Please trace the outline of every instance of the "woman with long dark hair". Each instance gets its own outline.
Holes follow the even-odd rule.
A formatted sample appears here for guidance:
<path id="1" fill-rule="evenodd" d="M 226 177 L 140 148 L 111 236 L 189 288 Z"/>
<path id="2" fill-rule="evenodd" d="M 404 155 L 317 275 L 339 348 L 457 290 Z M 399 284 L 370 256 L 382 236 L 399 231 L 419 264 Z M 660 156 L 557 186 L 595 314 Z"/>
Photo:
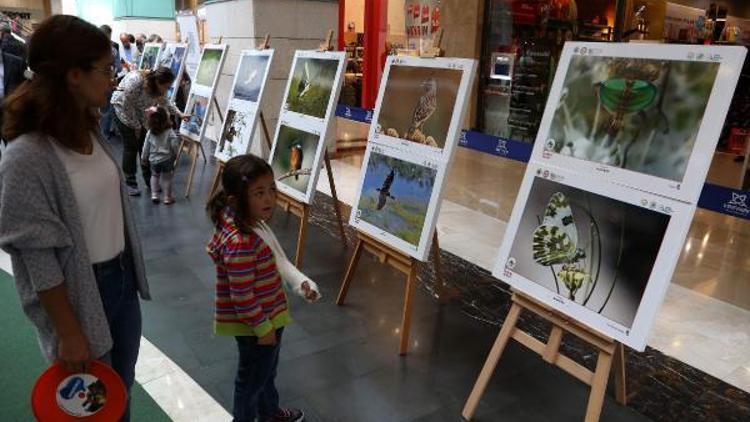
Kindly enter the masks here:
<path id="1" fill-rule="evenodd" d="M 168 67 L 160 67 L 152 71 L 132 71 L 122 80 L 112 96 L 111 103 L 114 109 L 114 124 L 123 142 L 122 169 L 125 175 L 129 195 L 139 195 L 136 173 L 139 152 L 143 149 L 146 131 L 146 117 L 145 110 L 155 105 L 167 108 L 171 115 L 185 119 L 188 116 L 179 111 L 176 107 L 166 96 L 167 91 L 174 81 L 176 77 Z M 151 173 L 148 166 L 141 166 L 142 173 L 146 186 L 149 186 Z"/>
<path id="2" fill-rule="evenodd" d="M 28 79 L 5 101 L 3 135 L 8 142 L 6 155 L 0 164 L 0 247 L 10 254 L 19 297 L 25 313 L 36 327 L 42 351 L 48 361 L 61 361 L 73 372 L 85 371 L 89 362 L 96 359 L 110 363 L 128 387 L 132 387 L 141 334 L 141 317 L 138 294 L 144 299 L 150 299 L 136 226 L 129 205 L 123 178 L 98 129 L 98 109 L 106 104 L 111 82 L 111 45 L 104 33 L 91 24 L 73 16 L 57 15 L 45 20 L 30 39 Z M 122 420 L 130 420 L 127 412 Z"/>

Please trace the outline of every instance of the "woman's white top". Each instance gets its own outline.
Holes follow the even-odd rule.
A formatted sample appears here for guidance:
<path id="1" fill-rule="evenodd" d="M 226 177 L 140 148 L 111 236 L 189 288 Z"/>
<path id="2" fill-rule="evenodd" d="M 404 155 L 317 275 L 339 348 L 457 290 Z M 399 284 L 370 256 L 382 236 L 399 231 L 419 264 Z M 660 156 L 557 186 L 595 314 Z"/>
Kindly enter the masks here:
<path id="1" fill-rule="evenodd" d="M 93 152 L 89 155 L 81 154 L 63 146 L 56 141 L 52 142 L 55 152 L 62 162 L 68 175 L 79 211 L 88 253 L 92 264 L 103 262 L 114 258 L 124 250 L 125 244 L 124 224 L 120 186 L 119 171 L 117 166 L 103 149 L 98 140 L 92 136 L 93 146 Z"/>

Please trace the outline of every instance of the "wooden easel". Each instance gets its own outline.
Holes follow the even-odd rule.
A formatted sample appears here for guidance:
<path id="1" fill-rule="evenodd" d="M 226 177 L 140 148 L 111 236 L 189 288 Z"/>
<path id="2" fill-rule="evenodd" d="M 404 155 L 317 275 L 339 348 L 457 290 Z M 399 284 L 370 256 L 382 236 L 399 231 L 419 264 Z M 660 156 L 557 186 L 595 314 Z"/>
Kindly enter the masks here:
<path id="1" fill-rule="evenodd" d="M 514 339 L 527 348 L 542 356 L 545 362 L 557 366 L 567 373 L 591 387 L 585 418 L 585 422 L 597 422 L 600 417 L 610 373 L 614 375 L 615 399 L 622 405 L 626 405 L 625 361 L 623 345 L 565 316 L 543 304 L 519 292 L 514 292 L 512 296 L 512 305 L 498 336 L 480 373 L 461 415 L 467 420 L 471 420 L 501 356 L 509 340 Z M 598 350 L 598 356 L 595 372 L 591 371 L 568 357 L 561 354 L 559 348 L 565 332 L 575 335 Z M 546 343 L 538 340 L 516 326 L 522 310 L 534 313 L 552 324 L 552 330 Z"/>
<path id="2" fill-rule="evenodd" d="M 399 355 L 406 355 L 408 351 L 408 342 L 409 338 L 413 297 L 416 285 L 419 261 L 361 232 L 357 232 L 358 239 L 356 246 L 346 271 L 336 302 L 340 306 L 344 304 L 347 295 L 357 266 L 363 250 L 367 251 L 377 257 L 380 263 L 388 265 L 407 276 L 406 282 L 400 332 Z M 438 281 L 438 287 L 437 294 L 441 301 L 447 300 L 453 294 L 444 284 L 441 277 L 442 269 L 437 232 L 433 236 L 432 254 L 435 261 L 435 270 Z"/>
<path id="3" fill-rule="evenodd" d="M 290 213 L 300 218 L 300 224 L 295 255 L 295 266 L 299 268 L 302 264 L 303 260 L 304 244 L 310 211 L 310 205 L 300 201 L 282 192 L 278 192 L 277 197 L 277 203 L 285 212 Z M 348 246 L 346 235 L 343 223 L 342 215 L 338 198 L 329 155 L 326 148 L 324 151 L 324 163 L 326 170 L 333 201 L 341 238 L 345 248 Z M 320 45 L 318 51 L 331 51 L 334 49 L 333 42 L 334 30 L 329 30 L 326 37 L 326 41 Z"/>
<path id="4" fill-rule="evenodd" d="M 403 253 L 370 236 L 358 231 L 358 241 L 344 277 L 337 300 L 337 305 L 343 305 L 349 290 L 353 276 L 363 249 L 377 257 L 381 264 L 387 264 L 407 276 L 405 288 L 400 334 L 399 355 L 406 355 L 408 351 L 412 305 L 419 261 L 414 258 Z M 442 266 L 437 229 L 433 233 L 432 253 L 435 264 L 436 284 L 437 288 L 435 294 L 441 302 L 446 302 L 458 295 L 457 291 L 447 286 L 444 282 L 442 276 Z M 442 39 L 442 28 L 436 37 L 435 49 L 423 57 L 439 57 L 443 55 L 440 46 Z"/>

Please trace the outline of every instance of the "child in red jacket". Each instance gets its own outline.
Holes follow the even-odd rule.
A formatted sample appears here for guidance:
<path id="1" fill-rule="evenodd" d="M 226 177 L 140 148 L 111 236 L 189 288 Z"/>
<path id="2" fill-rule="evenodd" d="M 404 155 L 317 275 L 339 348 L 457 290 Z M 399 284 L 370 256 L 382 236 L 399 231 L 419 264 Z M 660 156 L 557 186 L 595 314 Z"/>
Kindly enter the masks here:
<path id="1" fill-rule="evenodd" d="M 216 230 L 207 249 L 216 266 L 216 292 L 214 329 L 216 334 L 234 336 L 238 345 L 240 359 L 235 382 L 233 417 L 238 422 L 269 422 L 298 422 L 304 419 L 302 411 L 295 409 L 281 409 L 274 380 L 279 359 L 279 350 L 283 328 L 291 322 L 286 295 L 282 283 L 286 283 L 296 292 L 312 303 L 320 298 L 317 286 L 289 262 L 275 236 L 265 222 L 271 218 L 275 207 L 276 189 L 272 169 L 264 160 L 252 155 L 242 155 L 229 160 L 225 165 L 222 177 L 222 188 L 208 203 L 207 210 Z"/>

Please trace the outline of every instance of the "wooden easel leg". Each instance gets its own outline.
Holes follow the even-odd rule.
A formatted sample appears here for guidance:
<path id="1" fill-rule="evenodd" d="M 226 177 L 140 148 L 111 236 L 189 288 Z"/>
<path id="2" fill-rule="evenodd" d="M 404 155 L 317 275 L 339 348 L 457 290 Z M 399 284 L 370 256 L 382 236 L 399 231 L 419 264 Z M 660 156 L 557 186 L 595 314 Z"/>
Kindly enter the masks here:
<path id="1" fill-rule="evenodd" d="M 588 402 L 584 422 L 599 422 L 606 391 L 606 386 L 608 381 L 613 359 L 613 355 L 602 350 L 600 350 L 594 375 L 591 386 L 591 390 Z"/>
<path id="2" fill-rule="evenodd" d="M 300 219 L 300 225 L 298 235 L 298 240 L 296 249 L 295 262 L 295 266 L 300 269 L 302 262 L 303 254 L 306 231 L 309 215 L 309 208 L 306 204 L 304 207 L 303 215 Z"/>
<path id="3" fill-rule="evenodd" d="M 183 149 L 185 148 L 186 142 L 185 138 L 181 137 L 180 143 L 175 160 L 175 165 L 174 163 L 175 168 L 178 166 L 180 158 L 182 154 Z"/>
<path id="4" fill-rule="evenodd" d="M 625 355 L 624 346 L 618 341 L 613 359 L 612 370 L 614 373 L 614 385 L 616 402 L 624 406 L 627 404 L 627 393 L 625 373 Z"/>
<path id="5" fill-rule="evenodd" d="M 511 307 L 498 336 L 479 375 L 475 384 L 462 412 L 462 416 L 467 420 L 471 420 L 475 413 L 479 403 L 496 368 L 498 362 L 514 330 L 522 308 L 514 302 Z"/>
<path id="6" fill-rule="evenodd" d="M 266 121 L 264 115 L 262 111 L 260 111 L 260 115 L 259 115 L 264 136 L 266 143 L 269 149 L 269 152 L 272 148 L 272 143 Z"/>
<path id="7" fill-rule="evenodd" d="M 196 166 L 198 158 L 198 154 L 197 147 L 193 141 L 190 145 L 190 154 L 192 158 L 192 162 L 189 175 L 185 194 L 185 198 L 189 197 L 192 187 L 193 180 Z"/>
<path id="8" fill-rule="evenodd" d="M 413 259 L 411 269 L 406 280 L 405 293 L 405 298 L 403 310 L 400 334 L 400 339 L 399 354 L 403 356 L 407 354 L 408 350 L 408 345 L 410 330 L 413 297 L 416 283 L 417 264 Z"/>
<path id="9" fill-rule="evenodd" d="M 207 162 L 207 159 L 202 143 L 199 143 L 198 145 L 200 149 L 201 154 L 204 161 L 205 162 Z"/>
<path id="10" fill-rule="evenodd" d="M 344 248 L 348 246 L 346 234 L 345 233 L 340 205 L 338 198 L 335 184 L 330 160 L 327 149 L 324 154 L 324 159 L 328 177 L 329 185 L 331 189 L 332 196 L 334 204 L 334 208 L 338 222 L 340 233 L 344 246 Z"/>
<path id="11" fill-rule="evenodd" d="M 213 180 L 209 194 L 209 198 L 213 197 L 217 190 L 218 190 L 221 183 L 221 177 L 223 172 L 223 168 L 221 165 L 217 167 L 216 173 Z"/>
<path id="12" fill-rule="evenodd" d="M 351 283 L 354 273 L 359 261 L 363 247 L 363 243 L 361 239 L 358 239 L 356 244 L 355 249 L 349 264 L 342 283 L 336 302 L 337 305 L 343 305 Z"/>

